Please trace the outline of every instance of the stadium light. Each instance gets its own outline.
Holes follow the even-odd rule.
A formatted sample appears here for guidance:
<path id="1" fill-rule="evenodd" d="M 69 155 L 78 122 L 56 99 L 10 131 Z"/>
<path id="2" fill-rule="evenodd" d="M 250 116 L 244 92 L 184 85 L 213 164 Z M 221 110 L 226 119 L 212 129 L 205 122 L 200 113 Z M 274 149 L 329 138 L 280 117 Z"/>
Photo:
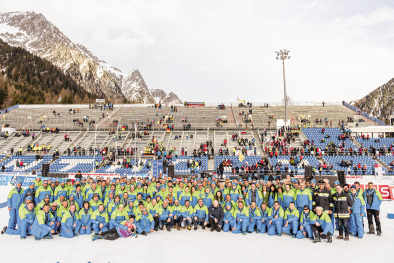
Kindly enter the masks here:
<path id="1" fill-rule="evenodd" d="M 284 89 L 284 93 L 285 107 L 285 117 L 286 125 L 288 120 L 287 103 L 286 86 L 285 75 L 285 71 L 284 60 L 286 59 L 290 59 L 289 53 L 290 51 L 285 49 L 285 50 L 276 51 L 276 55 L 277 55 L 276 59 L 278 60 L 282 60 L 283 70 Z"/>

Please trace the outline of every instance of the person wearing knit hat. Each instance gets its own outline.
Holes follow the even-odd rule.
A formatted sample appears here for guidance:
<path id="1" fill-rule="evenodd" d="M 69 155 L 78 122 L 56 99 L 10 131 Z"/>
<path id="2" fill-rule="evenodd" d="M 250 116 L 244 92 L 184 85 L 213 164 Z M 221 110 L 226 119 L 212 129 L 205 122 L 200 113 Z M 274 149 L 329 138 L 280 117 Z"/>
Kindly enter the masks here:
<path id="1" fill-rule="evenodd" d="M 40 203 L 44 198 L 47 195 L 51 196 L 50 197 L 50 201 L 51 203 L 54 199 L 53 194 L 54 196 L 54 194 L 50 186 L 49 187 L 46 180 L 46 182 L 44 181 L 41 186 L 38 187 L 35 194 L 35 203 L 36 205 Z"/>
<path id="2" fill-rule="evenodd" d="M 363 218 L 364 217 L 366 213 L 365 212 L 366 207 L 364 197 L 357 192 L 357 189 L 355 185 L 350 186 L 350 198 L 352 199 L 353 203 L 351 209 L 349 229 L 351 235 L 354 236 L 359 237 L 357 238 L 362 239 L 364 235 L 364 231 Z"/>
<path id="3" fill-rule="evenodd" d="M 235 223 L 235 219 L 233 215 L 234 213 L 234 209 L 232 206 L 231 202 L 225 202 L 223 211 L 224 213 L 223 222 L 223 226 L 222 228 L 224 232 L 227 232 L 234 227 Z"/>
<path id="4" fill-rule="evenodd" d="M 111 229 L 115 227 L 118 227 L 119 224 L 125 220 L 128 220 L 129 218 L 126 208 L 125 210 L 123 204 L 120 204 L 112 213 L 109 222 L 109 228 Z"/>

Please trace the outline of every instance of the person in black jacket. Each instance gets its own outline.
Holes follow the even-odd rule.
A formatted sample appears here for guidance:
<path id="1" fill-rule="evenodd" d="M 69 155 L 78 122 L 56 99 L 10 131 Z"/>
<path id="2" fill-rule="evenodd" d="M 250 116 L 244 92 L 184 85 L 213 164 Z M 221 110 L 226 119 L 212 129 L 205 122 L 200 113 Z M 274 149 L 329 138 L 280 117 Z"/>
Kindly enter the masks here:
<path id="1" fill-rule="evenodd" d="M 224 168 L 223 163 L 220 163 L 219 168 L 219 177 L 222 178 L 223 178 L 223 174 Z"/>
<path id="2" fill-rule="evenodd" d="M 82 177 L 81 173 L 79 170 L 78 172 L 75 176 L 75 179 L 80 179 L 81 181 Z"/>
<path id="3" fill-rule="evenodd" d="M 353 202 L 349 194 L 345 193 L 342 188 L 341 185 L 336 185 L 336 189 L 337 191 L 332 197 L 332 201 L 335 207 L 335 210 L 334 215 L 337 219 L 338 221 L 339 231 L 339 235 L 336 239 L 343 239 L 343 229 L 345 229 L 345 241 L 349 241 L 349 228 L 347 223 L 350 216 L 349 208 L 353 207 Z"/>
<path id="4" fill-rule="evenodd" d="M 333 210 L 333 205 L 332 201 L 331 192 L 330 190 L 325 189 L 325 182 L 322 180 L 318 181 L 319 187 L 319 188 L 313 191 L 313 208 L 314 212 L 316 212 L 315 210 L 317 206 L 320 206 L 325 210 L 323 211 L 327 211 L 329 215 L 331 215 Z"/>
<path id="5" fill-rule="evenodd" d="M 215 230 L 218 232 L 220 232 L 224 216 L 223 210 L 218 201 L 216 200 L 214 200 L 208 211 L 209 218 L 209 222 L 211 229 L 210 231 L 212 232 Z"/>

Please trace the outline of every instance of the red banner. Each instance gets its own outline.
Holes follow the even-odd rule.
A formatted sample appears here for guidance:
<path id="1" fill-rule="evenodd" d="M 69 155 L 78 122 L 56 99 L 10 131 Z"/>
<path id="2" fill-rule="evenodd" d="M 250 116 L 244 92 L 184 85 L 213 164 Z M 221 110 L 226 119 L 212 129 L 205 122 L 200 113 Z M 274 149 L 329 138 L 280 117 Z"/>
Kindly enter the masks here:
<path id="1" fill-rule="evenodd" d="M 394 200 L 394 186 L 392 186 L 384 184 L 377 184 L 379 185 L 374 184 L 374 187 L 381 193 L 383 201 L 384 200 Z M 360 187 L 364 190 L 368 188 L 368 184 L 360 184 Z"/>

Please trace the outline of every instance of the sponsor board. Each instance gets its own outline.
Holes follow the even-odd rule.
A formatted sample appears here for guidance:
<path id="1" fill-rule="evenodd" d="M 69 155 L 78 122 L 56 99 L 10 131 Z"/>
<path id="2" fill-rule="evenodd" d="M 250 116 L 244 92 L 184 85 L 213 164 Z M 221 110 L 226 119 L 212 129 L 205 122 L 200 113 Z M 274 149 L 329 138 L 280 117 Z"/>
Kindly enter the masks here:
<path id="1" fill-rule="evenodd" d="M 205 102 L 186 102 L 183 104 L 187 107 L 203 107 L 205 106 Z"/>
<path id="2" fill-rule="evenodd" d="M 37 178 L 34 176 L 24 176 L 12 175 L 14 176 L 8 175 L 2 175 L 4 174 L 0 175 L 0 186 L 16 186 L 16 182 L 19 180 L 22 180 L 22 187 L 28 187 L 30 183 L 34 181 Z"/>
<path id="3" fill-rule="evenodd" d="M 82 177 L 91 177 L 93 178 L 100 177 L 106 178 L 111 177 L 109 178 L 117 177 L 121 177 L 121 176 L 129 178 L 134 177 L 147 177 L 151 175 L 147 174 L 140 174 L 137 172 L 133 174 L 128 174 L 110 173 L 81 173 Z M 73 179 L 75 178 L 76 173 L 69 173 L 68 176 L 68 178 Z"/>

